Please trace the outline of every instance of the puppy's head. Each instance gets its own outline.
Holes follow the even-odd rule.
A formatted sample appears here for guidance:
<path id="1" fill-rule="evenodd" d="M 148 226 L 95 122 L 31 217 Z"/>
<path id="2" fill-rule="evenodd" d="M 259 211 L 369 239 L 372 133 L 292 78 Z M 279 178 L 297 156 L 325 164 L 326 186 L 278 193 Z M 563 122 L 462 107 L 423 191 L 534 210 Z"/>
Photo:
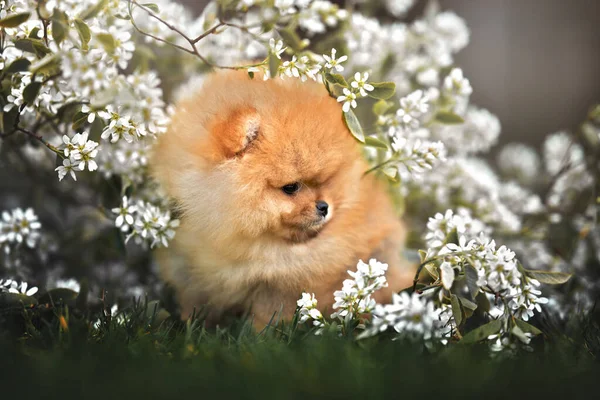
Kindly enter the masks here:
<path id="1" fill-rule="evenodd" d="M 250 80 L 237 74 L 221 74 L 205 85 L 203 96 L 212 98 L 212 103 L 187 103 L 186 108 L 197 118 L 203 117 L 203 129 L 194 128 L 191 122 L 184 123 L 179 129 L 199 129 L 198 135 L 189 135 L 187 154 L 198 162 L 187 167 L 194 171 L 181 183 L 189 186 L 184 201 L 184 209 L 197 216 L 197 223 L 213 222 L 215 234 L 253 237 L 268 236 L 291 242 L 303 242 L 316 237 L 332 222 L 352 206 L 364 168 L 359 147 L 343 123 L 341 108 L 327 93 L 322 85 L 291 80 Z M 168 133 L 162 140 L 169 140 Z"/>

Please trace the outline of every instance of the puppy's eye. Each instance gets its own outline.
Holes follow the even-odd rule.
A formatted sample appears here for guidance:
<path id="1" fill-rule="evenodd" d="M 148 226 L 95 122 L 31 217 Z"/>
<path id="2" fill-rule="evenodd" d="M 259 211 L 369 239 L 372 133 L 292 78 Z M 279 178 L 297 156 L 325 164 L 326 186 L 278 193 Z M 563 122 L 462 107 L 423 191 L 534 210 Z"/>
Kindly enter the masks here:
<path id="1" fill-rule="evenodd" d="M 281 188 L 283 192 L 289 195 L 293 195 L 294 194 L 300 189 L 300 184 L 297 182 L 293 182 L 295 183 L 288 184 L 284 186 Z"/>

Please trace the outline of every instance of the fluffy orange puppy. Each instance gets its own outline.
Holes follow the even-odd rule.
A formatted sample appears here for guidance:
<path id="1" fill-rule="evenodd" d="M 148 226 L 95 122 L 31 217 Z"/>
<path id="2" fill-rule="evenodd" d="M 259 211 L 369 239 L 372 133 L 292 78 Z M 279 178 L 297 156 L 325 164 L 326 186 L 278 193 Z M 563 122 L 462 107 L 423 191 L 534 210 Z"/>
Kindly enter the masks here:
<path id="1" fill-rule="evenodd" d="M 321 311 L 332 308 L 334 291 L 340 289 L 349 269 L 355 269 L 358 260 L 373 257 L 390 265 L 387 274 L 389 287 L 380 291 L 375 298 L 380 302 L 390 301 L 392 292 L 409 286 L 413 270 L 402 262 L 400 254 L 405 234 L 383 184 L 364 172 L 368 167 L 361 154 L 361 149 L 344 124 L 340 105 L 330 97 L 322 84 L 291 79 L 250 79 L 245 72 L 228 71 L 211 74 L 196 93 L 178 104 L 169 131 L 158 140 L 150 163 L 153 174 L 181 211 L 181 224 L 171 247 L 161 256 L 160 267 L 163 278 L 175 287 L 184 318 L 199 306 L 208 305 L 214 319 L 231 310 L 251 312 L 257 325 L 265 324 L 282 306 L 284 318 L 291 318 L 302 291 L 316 293 Z"/>

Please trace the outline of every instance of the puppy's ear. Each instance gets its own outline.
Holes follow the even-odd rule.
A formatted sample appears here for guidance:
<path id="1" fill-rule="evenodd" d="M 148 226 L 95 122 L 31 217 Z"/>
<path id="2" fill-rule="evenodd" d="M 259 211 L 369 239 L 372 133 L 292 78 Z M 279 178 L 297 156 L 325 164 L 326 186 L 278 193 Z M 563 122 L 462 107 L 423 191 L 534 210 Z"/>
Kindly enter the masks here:
<path id="1" fill-rule="evenodd" d="M 260 116 L 254 108 L 241 108 L 234 111 L 224 118 L 217 120 L 211 129 L 213 136 L 213 140 L 224 156 L 228 158 L 243 154 L 258 137 L 260 133 L 260 129 L 261 121 Z"/>

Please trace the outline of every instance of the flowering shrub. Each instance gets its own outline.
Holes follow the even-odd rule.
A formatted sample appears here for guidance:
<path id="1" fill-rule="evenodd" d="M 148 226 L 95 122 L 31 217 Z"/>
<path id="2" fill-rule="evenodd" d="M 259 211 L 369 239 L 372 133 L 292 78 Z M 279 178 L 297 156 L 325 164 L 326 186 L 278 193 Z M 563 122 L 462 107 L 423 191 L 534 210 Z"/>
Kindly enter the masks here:
<path id="1" fill-rule="evenodd" d="M 65 289 L 81 297 L 108 287 L 125 296 L 157 295 L 161 288 L 149 248 L 168 246 L 178 225 L 159 189 L 147 176 L 147 153 L 154 139 L 169 126 L 169 101 L 185 92 L 175 90 L 190 78 L 220 68 L 245 70 L 252 79 L 260 71 L 265 79 L 317 80 L 341 105 L 341 115 L 373 167 L 365 173 L 384 175 L 391 183 L 395 201 L 414 230 L 410 246 L 423 249 L 414 287 L 394 296 L 392 304 L 378 305 L 371 296 L 385 285 L 386 265 L 374 260 L 358 262 L 357 269 L 336 293 L 333 314 L 324 316 L 317 309 L 315 296 L 305 292 L 298 302 L 298 321 L 311 321 L 318 333 L 330 329 L 363 338 L 393 330 L 394 338 L 435 343 L 490 341 L 493 351 L 527 343 L 541 331 L 529 322 L 543 307 L 561 316 L 578 306 L 589 308 L 599 288 L 600 230 L 597 225 L 599 181 L 600 107 L 594 108 L 576 133 L 553 133 L 545 142 L 542 157 L 524 144 L 508 144 L 498 153 L 497 171 L 481 157 L 499 141 L 500 123 L 492 113 L 469 102 L 473 89 L 453 57 L 469 43 L 469 31 L 462 18 L 431 1 L 422 15 L 412 22 L 401 22 L 414 1 L 352 2 L 346 9 L 324 0 L 220 0 L 211 2 L 197 20 L 178 3 L 166 0 L 144 5 L 135 0 L 0 0 L 0 100 L 2 108 L 0 131 L 2 157 L 14 173 L 35 182 L 29 197 L 18 200 L 28 211 L 15 207 L 16 197 L 4 198 L 0 242 L 3 248 L 0 291 L 20 296 L 35 305 L 35 290 L 21 278 L 51 291 Z M 576 276 L 559 290 L 539 285 L 566 283 L 573 272 Z M 84 290 L 74 278 L 87 278 Z"/>

